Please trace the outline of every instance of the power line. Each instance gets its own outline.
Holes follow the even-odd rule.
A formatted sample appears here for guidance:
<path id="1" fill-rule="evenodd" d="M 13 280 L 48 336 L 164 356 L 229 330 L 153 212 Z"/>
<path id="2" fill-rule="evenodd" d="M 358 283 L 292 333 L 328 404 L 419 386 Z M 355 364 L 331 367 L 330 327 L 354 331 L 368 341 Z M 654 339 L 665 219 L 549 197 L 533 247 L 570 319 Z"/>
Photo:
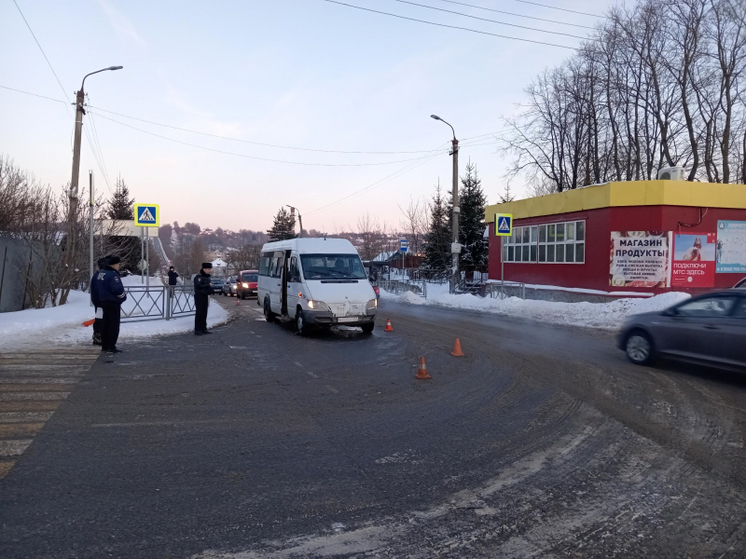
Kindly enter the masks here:
<path id="1" fill-rule="evenodd" d="M 44 50 L 22 11 L 16 0 L 12 0 L 32 36 L 55 78 L 64 96 L 66 97 L 66 91 Z M 102 155 L 99 157 L 86 129 L 86 139 L 96 161 L 98 166 L 108 185 L 108 181 L 105 174 Z M 70 114 L 67 102 L 63 102 L 68 116 Z M 45 98 L 46 97 L 34 94 L 29 94 L 39 97 Z M 50 98 L 46 98 L 54 101 L 58 101 Z"/>
<path id="2" fill-rule="evenodd" d="M 323 0 L 323 1 L 347 7 L 397 18 L 416 22 L 435 26 L 465 31 L 483 35 L 491 36 L 504 39 L 514 40 L 536 44 L 577 51 L 577 47 L 562 45 L 541 41 L 504 35 L 463 27 L 439 23 L 381 11 L 346 3 L 336 0 Z"/>
<path id="3" fill-rule="evenodd" d="M 442 8 L 422 4 L 406 0 L 393 0 L 400 3 L 401 3 L 428 9 L 456 15 L 473 19 L 506 26 L 555 35 L 585 40 L 589 38 L 573 34 L 556 31 L 546 30 L 518 24 L 509 23 L 497 20 L 476 16 Z"/>
<path id="4" fill-rule="evenodd" d="M 96 107 L 90 107 L 99 111 L 142 122 L 153 125 L 189 133 L 202 135 L 224 140 L 260 146 L 291 150 L 326 153 L 345 154 L 360 154 L 383 155 L 431 153 L 437 149 L 428 150 L 408 151 L 357 151 L 335 150 L 289 146 L 233 138 L 205 132 L 175 126 L 151 121 L 137 117 L 127 115 Z"/>
<path id="5" fill-rule="evenodd" d="M 606 19 L 608 17 L 602 15 L 594 14 L 586 12 L 563 8 L 526 0 L 514 0 L 515 2 L 542 7 L 555 10 L 560 11 L 597 18 L 602 18 Z"/>
<path id="6" fill-rule="evenodd" d="M 218 135 L 206 132 L 182 128 L 166 124 L 159 123 L 104 109 L 90 105 L 87 108 L 107 113 L 170 129 L 192 133 L 236 142 L 304 151 L 320 151 L 326 153 L 357 154 L 413 154 L 420 153 L 427 154 L 440 153 L 444 144 L 449 144 L 450 142 L 446 142 L 437 148 L 432 150 L 408 151 L 351 151 L 329 150 L 319 150 L 312 148 L 292 147 L 237 139 Z M 0 85 L 0 88 L 59 103 L 67 104 L 65 101 L 3 85 Z M 484 139 L 488 137 L 494 137 L 501 131 L 496 131 L 475 136 L 463 138 L 459 141 L 461 146 L 468 146 L 470 141 L 475 141 Z M 95 129 L 94 112 L 89 111 L 94 129 Z M 104 115 L 98 114 L 102 118 L 106 118 Z"/>
<path id="7" fill-rule="evenodd" d="M 559 25 L 563 25 L 594 30 L 594 27 L 580 24 L 560 21 L 544 18 L 500 10 L 466 3 L 453 0 L 439 0 L 439 1 L 471 8 L 522 18 L 546 22 Z"/>
<path id="8" fill-rule="evenodd" d="M 387 165 L 413 161 L 418 161 L 430 156 L 420 157 L 395 161 L 371 163 L 343 164 L 311 163 L 286 160 L 281 160 L 237 153 L 220 150 L 167 137 L 123 123 L 109 117 L 99 114 L 98 116 L 105 119 L 125 127 L 159 138 L 176 143 L 216 153 L 255 160 L 303 166 L 338 167 L 362 167 Z"/>
<path id="9" fill-rule="evenodd" d="M 311 215 L 339 204 L 362 193 L 367 192 L 389 181 L 399 177 L 433 159 L 441 154 L 432 155 L 426 156 L 420 161 L 416 163 L 407 165 L 403 168 L 396 171 L 380 180 L 375 182 L 344 197 L 323 206 L 307 212 L 305 215 Z"/>

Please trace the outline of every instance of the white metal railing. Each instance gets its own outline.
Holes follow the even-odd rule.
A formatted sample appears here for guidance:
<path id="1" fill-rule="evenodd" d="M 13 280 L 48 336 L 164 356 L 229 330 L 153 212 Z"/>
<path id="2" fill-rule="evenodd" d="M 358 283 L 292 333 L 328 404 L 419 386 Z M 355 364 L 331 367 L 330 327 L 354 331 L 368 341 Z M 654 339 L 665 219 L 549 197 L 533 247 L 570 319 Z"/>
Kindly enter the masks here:
<path id="1" fill-rule="evenodd" d="M 192 285 L 162 286 L 124 286 L 127 297 L 121 308 L 121 317 L 123 322 L 134 322 L 164 319 L 168 320 L 182 316 L 187 316 L 195 313 L 195 309 Z"/>

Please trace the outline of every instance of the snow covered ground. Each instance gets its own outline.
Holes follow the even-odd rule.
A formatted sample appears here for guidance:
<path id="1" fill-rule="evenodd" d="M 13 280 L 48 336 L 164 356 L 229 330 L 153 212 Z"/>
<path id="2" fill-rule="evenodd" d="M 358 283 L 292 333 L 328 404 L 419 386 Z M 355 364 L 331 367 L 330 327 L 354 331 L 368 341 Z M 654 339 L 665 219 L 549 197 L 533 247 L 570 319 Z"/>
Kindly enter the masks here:
<path id="1" fill-rule="evenodd" d="M 625 298 L 606 303 L 593 303 L 583 302 L 571 303 L 524 299 L 513 297 L 505 299 L 495 299 L 483 298 L 471 295 L 453 295 L 446 292 L 433 296 L 428 285 L 428 300 L 410 292 L 397 296 L 381 289 L 381 299 L 420 305 L 431 305 L 488 312 L 504 316 L 510 316 L 539 321 L 544 323 L 561 324 L 610 330 L 617 330 L 626 316 L 642 313 L 662 310 L 690 297 L 687 293 L 672 292 L 648 298 Z"/>
<path id="2" fill-rule="evenodd" d="M 60 307 L 50 307 L 43 309 L 28 309 L 21 311 L 0 314 L 0 351 L 35 348 L 86 345 L 91 344 L 92 327 L 82 327 L 83 322 L 94 318 L 94 309 L 89 305 L 90 299 L 88 292 L 72 291 L 67 304 Z M 169 320 L 156 320 L 121 324 L 120 339 L 126 346 L 126 340 L 193 331 L 194 323 L 193 315 Z M 208 327 L 226 322 L 229 316 L 228 312 L 212 300 L 208 312 Z M 136 281 L 133 277 L 123 278 L 125 285 L 140 285 L 140 277 L 136 275 Z M 150 285 L 159 285 L 161 281 L 153 278 Z"/>

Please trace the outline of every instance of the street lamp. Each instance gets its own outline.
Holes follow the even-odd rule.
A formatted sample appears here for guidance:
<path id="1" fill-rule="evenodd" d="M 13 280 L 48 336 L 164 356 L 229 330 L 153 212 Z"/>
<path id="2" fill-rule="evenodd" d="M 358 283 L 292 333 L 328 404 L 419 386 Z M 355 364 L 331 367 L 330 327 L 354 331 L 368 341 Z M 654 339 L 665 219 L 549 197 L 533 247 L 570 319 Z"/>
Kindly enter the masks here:
<path id="1" fill-rule="evenodd" d="M 80 156 L 82 125 L 82 120 L 85 113 L 84 106 L 84 86 L 86 78 L 94 74 L 106 71 L 122 70 L 123 66 L 112 66 L 90 73 L 84 76 L 80 89 L 76 95 L 76 114 L 74 134 L 74 141 L 72 175 L 69 195 L 68 242 L 66 249 L 66 263 L 68 272 L 75 266 L 73 260 L 75 249 L 75 242 L 74 225 L 77 212 L 77 205 L 79 178 Z M 93 268 L 93 259 L 91 254 L 90 259 L 90 263 L 91 271 Z M 69 278 L 73 278 L 68 273 Z"/>
<path id="2" fill-rule="evenodd" d="M 302 236 L 303 231 L 302 222 L 302 218 L 300 213 L 298 209 L 292 206 L 288 205 L 285 206 L 291 209 L 291 216 L 295 214 L 296 210 L 298 213 L 298 217 L 300 229 L 299 238 L 303 237 Z"/>
<path id="3" fill-rule="evenodd" d="M 452 210 L 452 230 L 453 242 L 451 246 L 451 250 L 453 259 L 453 272 L 456 277 L 458 273 L 460 248 L 458 236 L 459 234 L 459 216 L 460 212 L 458 192 L 458 155 L 459 143 L 456 138 L 455 131 L 452 125 L 437 115 L 432 114 L 431 118 L 442 122 L 448 125 L 453 132 L 452 149 L 450 153 L 453 157 L 452 188 L 452 199 L 453 203 Z"/>

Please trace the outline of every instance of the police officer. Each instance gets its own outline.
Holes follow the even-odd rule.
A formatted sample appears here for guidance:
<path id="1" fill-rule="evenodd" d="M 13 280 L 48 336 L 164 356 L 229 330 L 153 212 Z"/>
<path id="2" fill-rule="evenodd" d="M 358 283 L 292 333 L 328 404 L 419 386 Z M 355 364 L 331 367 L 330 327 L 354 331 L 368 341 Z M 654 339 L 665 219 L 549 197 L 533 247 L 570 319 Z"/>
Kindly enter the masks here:
<path id="1" fill-rule="evenodd" d="M 213 295 L 213 290 L 211 282 L 212 263 L 203 263 L 200 272 L 194 276 L 194 296 L 196 312 L 195 315 L 195 327 L 194 331 L 195 335 L 212 334 L 207 329 L 207 316 L 209 300 L 209 295 Z"/>
<path id="2" fill-rule="evenodd" d="M 99 272 L 103 270 L 105 265 L 105 258 L 100 258 L 97 262 L 97 270 L 92 277 L 90 287 L 91 300 L 95 310 L 95 317 L 93 327 L 93 332 L 92 341 L 93 345 L 102 346 L 103 310 L 98 300 L 97 292 L 94 288 L 94 282 Z"/>
<path id="3" fill-rule="evenodd" d="M 120 258 L 116 255 L 105 256 L 105 264 L 103 270 L 96 275 L 93 284 L 93 291 L 95 291 L 98 303 L 103 310 L 102 339 L 102 352 L 117 353 L 122 352 L 116 347 L 120 325 L 120 307 L 127 297 L 119 274 Z"/>

